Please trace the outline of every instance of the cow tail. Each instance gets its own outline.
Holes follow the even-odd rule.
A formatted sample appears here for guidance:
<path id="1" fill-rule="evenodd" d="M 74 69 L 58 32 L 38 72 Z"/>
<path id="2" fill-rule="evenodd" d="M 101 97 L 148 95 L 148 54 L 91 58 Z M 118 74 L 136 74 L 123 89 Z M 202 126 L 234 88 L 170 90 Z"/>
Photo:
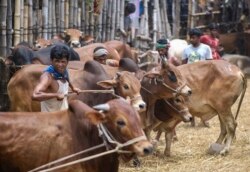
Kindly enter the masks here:
<path id="1" fill-rule="evenodd" d="M 241 76 L 243 80 L 243 90 L 241 94 L 241 95 L 237 109 L 236 116 L 235 115 L 235 119 L 236 121 L 240 110 L 240 108 L 244 97 L 247 87 L 247 80 L 244 74 L 242 73 L 241 72 Z"/>

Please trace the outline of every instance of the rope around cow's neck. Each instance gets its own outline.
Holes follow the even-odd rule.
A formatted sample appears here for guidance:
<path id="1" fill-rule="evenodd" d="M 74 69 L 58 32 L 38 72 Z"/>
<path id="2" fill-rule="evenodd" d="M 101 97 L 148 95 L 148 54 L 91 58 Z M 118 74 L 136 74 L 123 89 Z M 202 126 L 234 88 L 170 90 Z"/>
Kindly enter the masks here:
<path id="1" fill-rule="evenodd" d="M 109 154 L 116 153 L 132 153 L 129 151 L 125 151 L 119 150 L 122 148 L 133 144 L 139 141 L 143 140 L 147 140 L 146 136 L 145 135 L 134 138 L 124 143 L 121 143 L 111 138 L 114 138 L 110 133 L 103 125 L 104 124 L 99 124 L 98 127 L 99 135 L 107 139 L 102 141 L 104 141 L 104 143 L 98 145 L 90 148 L 86 150 L 67 156 L 57 160 L 41 166 L 27 172 L 36 172 L 34 171 L 41 172 L 47 172 L 62 168 L 72 165 L 90 160 L 96 158 Z M 106 140 L 110 143 L 115 144 L 116 146 L 114 149 L 104 152 L 94 155 L 80 159 L 61 165 L 43 170 L 44 168 L 55 164 L 66 160 L 79 155 L 82 154 L 92 151 L 105 146 L 107 147 L 106 142 L 107 144 Z"/>

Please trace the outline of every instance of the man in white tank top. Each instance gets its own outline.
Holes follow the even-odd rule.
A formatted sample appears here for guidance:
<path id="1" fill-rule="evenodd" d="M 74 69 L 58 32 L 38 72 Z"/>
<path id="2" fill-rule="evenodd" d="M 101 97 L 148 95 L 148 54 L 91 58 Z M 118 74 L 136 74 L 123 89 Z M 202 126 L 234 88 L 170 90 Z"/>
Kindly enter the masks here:
<path id="1" fill-rule="evenodd" d="M 38 84 L 35 88 L 32 97 L 33 100 L 40 101 L 41 103 L 41 111 L 44 112 L 51 112 L 56 111 L 63 110 L 68 108 L 68 104 L 67 97 L 68 92 L 68 88 L 71 87 L 72 91 L 77 93 L 78 95 L 79 93 L 79 89 L 74 87 L 73 86 L 70 82 L 69 79 L 68 71 L 67 70 L 67 66 L 69 58 L 69 53 L 68 48 L 67 46 L 59 45 L 55 45 L 51 50 L 50 56 L 52 63 L 49 67 L 45 69 L 43 74 L 41 75 L 40 80 Z"/>

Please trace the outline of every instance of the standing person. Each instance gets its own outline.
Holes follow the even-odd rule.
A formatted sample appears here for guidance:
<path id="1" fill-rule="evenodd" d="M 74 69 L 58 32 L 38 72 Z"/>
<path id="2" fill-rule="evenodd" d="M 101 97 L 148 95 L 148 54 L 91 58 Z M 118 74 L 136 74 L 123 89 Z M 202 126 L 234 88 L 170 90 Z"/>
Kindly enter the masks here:
<path id="1" fill-rule="evenodd" d="M 132 40 L 131 36 L 132 26 L 132 20 L 130 16 L 130 14 L 134 13 L 136 11 L 136 7 L 135 4 L 131 3 L 127 3 L 125 6 L 124 17 L 124 25 L 125 35 L 123 36 L 126 36 L 126 41 L 131 47 L 132 45 Z"/>
<path id="2" fill-rule="evenodd" d="M 73 86 L 69 80 L 69 75 L 67 69 L 68 62 L 70 54 L 68 49 L 69 48 L 63 45 L 56 45 L 51 49 L 50 56 L 52 63 L 53 64 L 46 68 L 40 78 L 40 80 L 38 84 L 35 88 L 32 97 L 33 100 L 40 101 L 41 103 L 41 111 L 44 112 L 50 112 L 67 109 L 68 107 L 68 101 L 66 96 L 64 96 L 68 94 L 68 90 L 69 86 L 72 90 L 72 91 L 77 93 L 78 95 L 80 90 L 77 88 L 73 87 Z"/>
<path id="3" fill-rule="evenodd" d="M 220 45 L 218 37 L 219 37 L 218 27 L 217 24 L 213 23 L 212 23 L 208 26 L 209 32 L 209 33 L 205 35 L 202 35 L 200 39 L 200 42 L 205 44 L 209 46 L 210 46 L 212 52 L 212 56 L 214 60 L 222 59 L 221 58 L 220 54 L 223 50 L 223 49 Z"/>
<path id="4" fill-rule="evenodd" d="M 196 62 L 202 60 L 211 60 L 213 59 L 211 49 L 209 46 L 200 42 L 200 38 L 202 35 L 202 34 L 201 30 L 197 28 L 192 28 L 189 33 L 190 39 L 190 45 L 184 49 L 182 60 L 182 64 L 191 63 Z"/>
<path id="5" fill-rule="evenodd" d="M 247 31 L 249 28 L 248 24 L 249 20 L 249 9 L 245 9 L 244 8 L 243 13 L 240 18 L 240 23 L 242 31 Z"/>
<path id="6" fill-rule="evenodd" d="M 175 57 L 168 57 L 168 52 L 170 45 L 170 41 L 167 39 L 159 39 L 156 44 L 156 49 L 158 52 L 161 58 L 161 59 L 165 59 L 164 58 L 170 63 L 176 66 L 180 65 L 182 63 Z"/>
<path id="7" fill-rule="evenodd" d="M 96 47 L 93 52 L 94 60 L 95 60 L 102 64 L 107 65 L 114 67 L 118 67 L 119 65 L 119 61 L 112 59 L 107 59 L 108 52 L 105 48 L 100 46 L 101 47 Z"/>

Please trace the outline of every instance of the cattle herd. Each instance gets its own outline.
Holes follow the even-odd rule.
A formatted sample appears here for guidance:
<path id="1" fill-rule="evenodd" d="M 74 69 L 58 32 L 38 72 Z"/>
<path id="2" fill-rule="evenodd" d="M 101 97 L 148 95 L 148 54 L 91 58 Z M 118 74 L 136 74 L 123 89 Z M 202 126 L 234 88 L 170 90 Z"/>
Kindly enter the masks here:
<path id="1" fill-rule="evenodd" d="M 182 122 L 192 122 L 196 116 L 206 125 L 211 118 L 217 115 L 220 123 L 220 134 L 215 142 L 222 147 L 214 152 L 225 156 L 230 150 L 230 146 L 235 136 L 237 124 L 237 119 L 247 86 L 247 81 L 243 70 L 229 62 L 233 62 L 243 66 L 247 64 L 231 56 L 224 58 L 229 60 L 220 60 L 202 61 L 179 66 L 175 66 L 164 61 L 159 64 L 153 63 L 145 63 L 141 65 L 143 57 L 154 53 L 150 51 L 142 55 L 125 43 L 115 40 L 102 43 L 92 43 L 93 39 L 85 36 L 80 31 L 73 29 L 65 30 L 65 36 L 55 37 L 51 40 L 38 39 L 35 43 L 34 48 L 25 43 L 21 43 L 12 49 L 12 54 L 5 58 L 5 65 L 22 66 L 11 78 L 7 86 L 7 90 L 10 102 L 10 110 L 6 112 L 0 112 L 0 172 L 54 171 L 95 172 L 105 171 L 114 172 L 119 171 L 119 161 L 123 160 L 127 162 L 140 156 L 150 155 L 155 149 L 154 144 L 160 137 L 161 133 L 165 132 L 165 156 L 171 156 L 171 144 L 176 132 L 175 127 Z M 40 103 L 32 100 L 32 94 L 44 69 L 51 64 L 50 57 L 50 49 L 57 44 L 67 45 L 70 52 L 70 58 L 68 69 L 72 84 L 81 89 L 86 91 L 78 95 L 74 94 L 68 94 L 69 109 L 55 112 L 40 112 Z M 106 48 L 108 52 L 108 58 L 119 60 L 119 67 L 113 67 L 101 64 L 93 60 L 93 50 L 99 46 Z M 180 57 L 183 49 L 188 44 L 183 40 L 173 40 L 169 53 L 173 56 Z M 238 98 L 240 100 L 237 106 L 237 111 L 234 116 L 231 109 Z M 155 140 L 151 138 L 152 131 L 158 132 Z M 87 92 L 87 90 L 99 90 L 95 93 Z"/>

